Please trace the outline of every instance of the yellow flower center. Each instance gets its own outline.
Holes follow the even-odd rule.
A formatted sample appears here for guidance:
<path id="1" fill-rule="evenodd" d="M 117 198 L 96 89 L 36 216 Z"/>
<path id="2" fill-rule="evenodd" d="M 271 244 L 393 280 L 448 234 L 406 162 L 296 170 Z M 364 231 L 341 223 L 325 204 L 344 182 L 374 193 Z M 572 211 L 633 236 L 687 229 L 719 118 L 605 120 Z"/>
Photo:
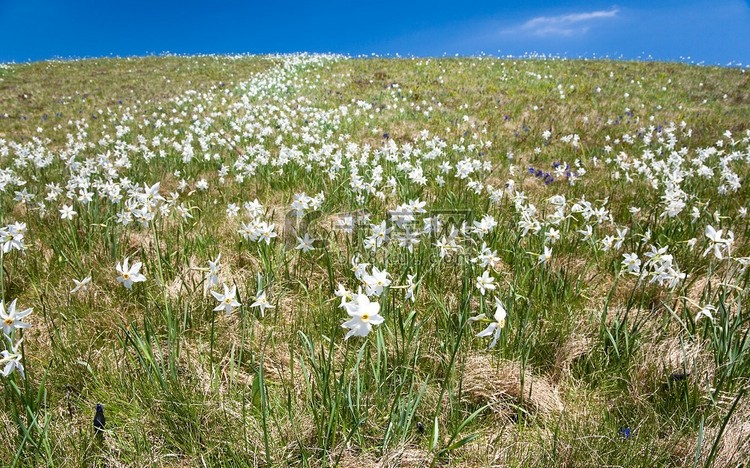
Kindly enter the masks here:
<path id="1" fill-rule="evenodd" d="M 9 326 L 13 324 L 14 322 L 14 320 L 13 319 L 9 317 L 4 320 L 4 323 Z"/>
<path id="2" fill-rule="evenodd" d="M 130 276 L 128 273 L 123 273 L 123 279 L 128 280 Z"/>
<path id="3" fill-rule="evenodd" d="M 363 321 L 368 321 L 370 317 L 369 314 L 366 313 L 361 316 L 361 317 Z"/>

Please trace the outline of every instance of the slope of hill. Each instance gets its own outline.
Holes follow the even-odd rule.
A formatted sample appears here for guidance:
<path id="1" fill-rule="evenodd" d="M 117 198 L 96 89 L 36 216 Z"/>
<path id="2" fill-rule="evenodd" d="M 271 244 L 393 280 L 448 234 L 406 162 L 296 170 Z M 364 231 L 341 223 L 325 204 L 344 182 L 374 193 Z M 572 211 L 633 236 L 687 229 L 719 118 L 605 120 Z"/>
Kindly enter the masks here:
<path id="1" fill-rule="evenodd" d="M 48 62 L 0 67 L 0 291 L 4 300 L 0 424 L 2 465 L 73 465 L 518 466 L 725 466 L 750 461 L 748 300 L 748 164 L 750 160 L 750 76 L 742 70 L 661 63 L 477 58 L 413 59 L 352 59 L 330 55 L 167 57 Z M 92 426 L 96 404 L 102 403 L 106 420 L 103 433 Z"/>

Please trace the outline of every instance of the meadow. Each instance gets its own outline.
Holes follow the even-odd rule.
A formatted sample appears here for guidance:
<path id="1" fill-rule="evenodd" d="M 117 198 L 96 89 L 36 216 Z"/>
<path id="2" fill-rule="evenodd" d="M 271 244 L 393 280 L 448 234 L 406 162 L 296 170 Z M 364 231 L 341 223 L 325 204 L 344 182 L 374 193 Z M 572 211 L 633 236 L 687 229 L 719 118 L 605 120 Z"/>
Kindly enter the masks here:
<path id="1" fill-rule="evenodd" d="M 671 63 L 515 58 L 361 58 L 305 55 L 160 57 L 40 62 L 0 66 L 0 278 L 2 342 L 0 346 L 0 465 L 11 466 L 733 466 L 750 462 L 750 313 L 746 309 L 749 276 L 750 74 L 739 68 L 702 67 Z M 107 421 L 93 426 L 98 404 Z"/>

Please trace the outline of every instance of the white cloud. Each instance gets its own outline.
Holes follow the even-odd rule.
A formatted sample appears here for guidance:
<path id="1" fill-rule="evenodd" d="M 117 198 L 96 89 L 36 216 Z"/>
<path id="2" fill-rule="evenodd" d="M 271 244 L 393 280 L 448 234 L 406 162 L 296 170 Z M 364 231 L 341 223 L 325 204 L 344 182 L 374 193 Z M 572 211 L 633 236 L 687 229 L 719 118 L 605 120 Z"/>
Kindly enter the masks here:
<path id="1" fill-rule="evenodd" d="M 556 16 L 541 16 L 532 18 L 518 26 L 504 30 L 505 33 L 521 33 L 529 35 L 541 37 L 552 36 L 561 36 L 566 37 L 585 34 L 590 28 L 592 24 L 602 20 L 615 18 L 619 13 L 619 9 L 614 7 L 608 10 L 602 10 L 587 12 L 565 14 Z"/>

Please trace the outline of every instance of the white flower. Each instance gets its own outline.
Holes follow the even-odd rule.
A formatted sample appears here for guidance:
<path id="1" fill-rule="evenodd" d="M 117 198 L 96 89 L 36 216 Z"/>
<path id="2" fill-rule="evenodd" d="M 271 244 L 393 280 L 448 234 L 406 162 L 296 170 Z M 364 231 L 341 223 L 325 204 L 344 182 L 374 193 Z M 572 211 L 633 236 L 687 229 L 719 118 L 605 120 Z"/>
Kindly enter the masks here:
<path id="1" fill-rule="evenodd" d="M 483 274 L 476 278 L 476 286 L 480 291 L 483 296 L 487 290 L 495 290 L 496 286 L 494 283 L 495 279 L 489 275 L 489 270 L 485 270 Z"/>
<path id="2" fill-rule="evenodd" d="M 0 228 L 0 244 L 2 244 L 2 252 L 7 253 L 14 249 L 21 251 L 25 251 L 26 247 L 24 243 L 24 237 L 26 230 L 26 223 L 16 223 Z"/>
<path id="3" fill-rule="evenodd" d="M 227 218 L 233 218 L 237 216 L 239 212 L 239 208 L 240 209 L 238 205 L 234 203 L 231 203 L 227 206 L 226 213 Z"/>
<path id="4" fill-rule="evenodd" d="M 275 231 L 274 233 L 275 226 L 273 223 L 269 224 L 261 221 L 258 225 L 258 229 L 260 237 L 260 240 L 265 240 L 266 244 L 270 244 L 271 239 L 277 237 L 278 235 Z"/>
<path id="5" fill-rule="evenodd" d="M 713 250 L 714 256 L 718 259 L 722 259 L 723 257 L 721 249 L 723 242 L 722 234 L 723 230 L 721 229 L 717 231 L 713 226 L 707 225 L 705 229 L 705 235 L 710 241 L 708 248 L 704 251 L 703 256 L 705 257 L 709 252 Z"/>
<path id="6" fill-rule="evenodd" d="M 336 296 L 341 298 L 341 302 L 340 307 L 344 308 L 348 302 L 352 300 L 354 296 L 352 292 L 348 290 L 340 283 L 338 283 L 335 293 Z"/>
<path id="7" fill-rule="evenodd" d="M 638 257 L 636 253 L 627 253 L 623 255 L 624 259 L 622 262 L 623 267 L 627 268 L 627 272 L 636 275 L 640 275 L 640 269 L 641 261 Z"/>
<path id="8" fill-rule="evenodd" d="M 622 246 L 623 242 L 625 241 L 625 237 L 628 231 L 628 227 L 624 227 L 622 228 L 616 228 L 617 235 L 616 235 L 614 239 L 615 243 L 614 244 L 614 249 L 619 250 Z"/>
<path id="9" fill-rule="evenodd" d="M 260 217 L 264 214 L 265 210 L 261 203 L 260 203 L 257 198 L 251 202 L 247 202 L 243 205 L 249 217 L 254 218 Z"/>
<path id="10" fill-rule="evenodd" d="M 478 263 L 481 267 L 486 268 L 489 266 L 496 267 L 494 266 L 500 263 L 500 259 L 497 255 L 495 251 L 491 250 L 484 242 L 481 247 L 480 252 L 477 257 L 470 260 L 474 263 Z"/>
<path id="11" fill-rule="evenodd" d="M 415 284 L 413 280 L 414 280 L 415 275 L 408 274 L 407 277 L 407 289 L 405 297 L 405 300 L 411 300 L 413 304 L 415 301 L 414 293 L 415 291 Z"/>
<path id="12" fill-rule="evenodd" d="M 233 309 L 241 305 L 236 299 L 236 286 L 233 286 L 231 291 L 225 283 L 223 286 L 224 294 L 221 294 L 214 291 L 211 291 L 212 296 L 220 303 L 212 310 L 217 311 L 224 310 L 227 315 L 229 315 Z"/>
<path id="13" fill-rule="evenodd" d="M 254 302 L 251 305 L 251 307 L 256 307 L 260 308 L 261 316 L 264 317 L 266 309 L 271 309 L 275 308 L 268 300 L 265 292 L 261 292 L 256 298 Z"/>
<path id="14" fill-rule="evenodd" d="M 118 283 L 119 282 L 128 289 L 132 289 L 133 283 L 142 282 L 146 280 L 146 277 L 139 272 L 142 265 L 142 262 L 137 262 L 131 266 L 129 266 L 129 260 L 126 256 L 121 265 L 119 262 L 116 266 L 116 271 L 120 274 L 117 278 Z"/>
<path id="15" fill-rule="evenodd" d="M 696 315 L 695 320 L 696 323 L 701 317 L 701 316 L 705 316 L 706 317 L 712 321 L 714 321 L 714 317 L 713 314 L 716 310 L 716 307 L 711 305 L 706 305 L 701 308 Z"/>
<path id="16" fill-rule="evenodd" d="M 214 261 L 209 261 L 208 277 L 206 283 L 206 289 L 209 289 L 219 284 L 219 279 L 218 274 L 221 267 L 220 261 L 221 257 L 221 253 L 220 252 Z"/>
<path id="17" fill-rule="evenodd" d="M 734 234 L 731 230 L 727 232 L 727 238 L 722 237 L 723 230 L 721 229 L 717 231 L 713 226 L 707 225 L 705 229 L 705 236 L 710 240 L 708 248 L 703 253 L 704 258 L 710 251 L 713 251 L 715 257 L 720 260 L 724 258 L 724 253 L 730 254 L 732 246 L 734 242 Z"/>
<path id="18" fill-rule="evenodd" d="M 345 340 L 353 336 L 366 337 L 371 330 L 373 325 L 378 325 L 384 322 L 384 318 L 379 314 L 380 306 L 379 302 L 371 302 L 368 297 L 360 292 L 353 297 L 351 302 L 347 302 L 344 306 L 351 319 L 343 323 L 341 327 L 349 330 L 345 336 Z"/>
<path id="19" fill-rule="evenodd" d="M 313 246 L 315 239 L 309 237 L 309 233 L 305 233 L 304 238 L 297 237 L 298 245 L 294 248 L 297 250 L 301 250 L 303 254 L 316 249 Z"/>
<path id="20" fill-rule="evenodd" d="M 486 328 L 477 334 L 477 337 L 481 337 L 494 336 L 489 347 L 493 348 L 496 344 L 501 332 L 505 325 L 505 321 L 507 314 L 503 304 L 499 299 L 495 298 L 496 308 L 494 315 L 494 322 L 490 323 Z M 471 321 L 485 319 L 484 314 L 471 319 Z"/>
<path id="21" fill-rule="evenodd" d="M 20 340 L 14 345 L 9 337 L 8 338 L 10 350 L 3 350 L 0 354 L 2 357 L 0 360 L 0 366 L 2 366 L 2 370 L 0 372 L 4 377 L 8 377 L 13 370 L 17 369 L 22 378 L 25 378 L 24 371 L 24 367 L 21 361 L 23 357 L 19 351 L 23 339 Z"/>
<path id="22" fill-rule="evenodd" d="M 67 205 L 63 205 L 63 207 L 59 210 L 61 214 L 61 219 L 73 220 L 74 215 L 78 214 L 77 213 L 77 212 L 73 210 L 73 208 Z"/>
<path id="23" fill-rule="evenodd" d="M 372 274 L 365 274 L 361 280 L 365 283 L 367 295 L 371 295 L 380 296 L 383 292 L 385 287 L 388 287 L 391 283 L 388 272 L 384 270 L 380 271 L 377 267 L 373 266 L 372 270 Z"/>
<path id="24" fill-rule="evenodd" d="M 359 255 L 354 255 L 351 261 L 352 266 L 351 270 L 355 275 L 358 280 L 364 281 L 364 277 L 368 274 L 367 269 L 370 265 L 369 263 L 361 262 L 360 261 Z"/>
<path id="25" fill-rule="evenodd" d="M 351 216 L 345 216 L 338 219 L 336 223 L 336 228 L 348 234 L 352 234 L 354 227 L 354 218 Z"/>
<path id="26" fill-rule="evenodd" d="M 90 283 L 92 279 L 91 276 L 88 276 L 81 280 L 73 279 L 74 284 L 75 284 L 74 288 L 70 291 L 70 294 L 74 294 L 78 292 L 83 292 L 87 290 Z"/>
<path id="27" fill-rule="evenodd" d="M 576 231 L 582 236 L 581 240 L 585 242 L 586 241 L 590 240 L 593 234 L 592 226 L 590 225 L 586 225 L 584 229 Z"/>
<path id="28" fill-rule="evenodd" d="M 6 336 L 10 336 L 14 329 L 20 329 L 29 328 L 31 325 L 20 320 L 30 315 L 33 309 L 29 308 L 21 311 L 16 311 L 16 298 L 8 305 L 7 310 L 3 302 L 0 302 L 0 324 Z"/>
<path id="29" fill-rule="evenodd" d="M 560 235 L 560 231 L 550 226 L 549 230 L 546 231 L 545 236 L 545 240 L 550 242 L 551 244 L 556 242 L 560 240 L 561 236 Z"/>
<path id="30" fill-rule="evenodd" d="M 184 223 L 188 221 L 188 219 L 194 218 L 193 217 L 192 213 L 191 215 L 189 210 L 193 208 L 186 207 L 184 203 L 180 203 L 180 204 L 176 206 L 176 211 L 182 218 Z"/>
<path id="31" fill-rule="evenodd" d="M 539 255 L 539 257 L 538 264 L 545 265 L 548 263 L 552 256 L 552 250 L 546 245 L 545 244 L 543 251 L 543 253 Z"/>

